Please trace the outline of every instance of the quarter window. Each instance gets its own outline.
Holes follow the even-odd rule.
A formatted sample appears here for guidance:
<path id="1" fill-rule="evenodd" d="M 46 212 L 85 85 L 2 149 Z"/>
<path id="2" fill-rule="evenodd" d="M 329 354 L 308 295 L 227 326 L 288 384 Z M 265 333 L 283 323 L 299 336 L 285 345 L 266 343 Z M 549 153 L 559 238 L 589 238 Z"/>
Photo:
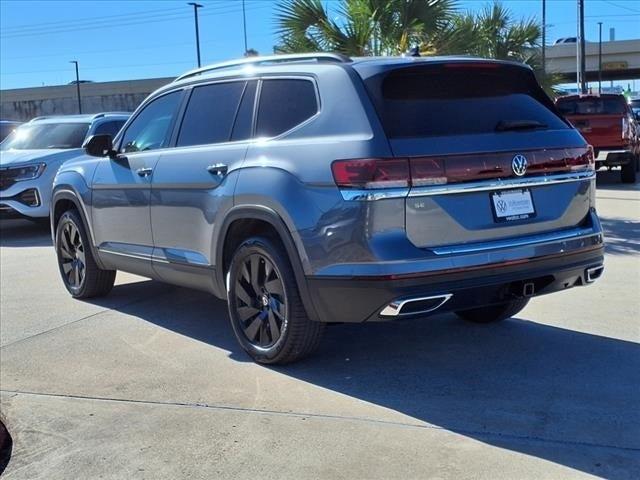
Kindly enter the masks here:
<path id="1" fill-rule="evenodd" d="M 261 137 L 272 137 L 280 135 L 308 119 L 317 113 L 318 107 L 314 84 L 310 81 L 299 79 L 274 79 L 264 81 L 261 89 L 257 123 L 256 136 Z"/>
<path id="2" fill-rule="evenodd" d="M 246 82 L 229 82 L 207 85 L 194 88 L 187 107 L 178 137 L 177 146 L 186 146 L 210 144 L 230 141 L 231 133 L 242 95 L 245 88 Z"/>
<path id="3" fill-rule="evenodd" d="M 122 144 L 121 152 L 125 153 L 129 153 L 152 150 L 162 148 L 168 145 L 170 138 L 172 121 L 179 104 L 182 92 L 176 91 L 155 99 L 144 108 L 136 117 L 129 126 L 125 132 Z"/>

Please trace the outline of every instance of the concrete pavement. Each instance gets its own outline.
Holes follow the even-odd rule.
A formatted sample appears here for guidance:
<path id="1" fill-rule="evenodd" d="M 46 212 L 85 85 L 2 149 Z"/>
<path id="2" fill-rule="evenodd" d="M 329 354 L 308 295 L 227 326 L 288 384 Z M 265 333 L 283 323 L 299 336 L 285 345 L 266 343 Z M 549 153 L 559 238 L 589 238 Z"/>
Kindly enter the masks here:
<path id="1" fill-rule="evenodd" d="M 94 302 L 72 301 L 61 284 L 47 231 L 24 223 L 3 224 L 0 240 L 0 408 L 15 442 L 6 475 L 6 479 L 59 478 L 469 478 L 633 478 L 640 469 L 640 199 L 640 190 L 615 183 L 613 173 L 600 176 L 597 206 L 608 235 L 605 277 L 594 286 L 536 299 L 518 317 L 497 325 L 470 325 L 449 314 L 420 321 L 330 327 L 318 354 L 303 363 L 270 369 L 251 363 L 234 341 L 223 302 L 199 293 L 120 273 L 112 295 Z"/>

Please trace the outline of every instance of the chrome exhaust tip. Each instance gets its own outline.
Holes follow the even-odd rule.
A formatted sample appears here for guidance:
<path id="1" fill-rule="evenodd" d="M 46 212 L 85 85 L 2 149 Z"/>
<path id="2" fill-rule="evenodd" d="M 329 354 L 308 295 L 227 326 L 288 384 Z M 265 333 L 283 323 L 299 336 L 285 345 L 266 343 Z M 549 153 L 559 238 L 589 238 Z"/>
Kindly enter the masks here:
<path id="1" fill-rule="evenodd" d="M 382 309 L 379 315 L 383 317 L 396 317 L 406 315 L 412 315 L 428 313 L 437 310 L 449 300 L 454 294 L 443 294 L 434 296 L 407 298 L 399 299 L 395 300 Z"/>
<path id="2" fill-rule="evenodd" d="M 593 267 L 586 269 L 585 274 L 586 282 L 588 283 L 592 283 L 602 276 L 604 269 L 604 265 L 599 265 L 601 266 Z"/>

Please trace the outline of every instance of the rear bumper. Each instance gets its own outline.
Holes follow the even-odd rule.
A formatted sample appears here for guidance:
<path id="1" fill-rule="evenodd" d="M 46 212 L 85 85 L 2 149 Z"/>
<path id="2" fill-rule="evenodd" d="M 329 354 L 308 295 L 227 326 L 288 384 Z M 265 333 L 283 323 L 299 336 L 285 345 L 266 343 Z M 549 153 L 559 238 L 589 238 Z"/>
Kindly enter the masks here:
<path id="1" fill-rule="evenodd" d="M 465 269 L 402 278 L 386 277 L 350 278 L 307 277 L 308 285 L 315 308 L 322 320 L 328 322 L 357 322 L 383 320 L 395 318 L 380 314 L 392 303 L 411 298 L 450 297 L 431 313 L 437 313 L 460 310 L 502 302 L 526 296 L 537 296 L 560 291 L 576 286 L 591 284 L 597 274 L 588 279 L 587 270 L 603 266 L 604 247 L 601 243 L 571 254 L 560 254 L 514 262 L 486 265 L 481 268 Z"/>

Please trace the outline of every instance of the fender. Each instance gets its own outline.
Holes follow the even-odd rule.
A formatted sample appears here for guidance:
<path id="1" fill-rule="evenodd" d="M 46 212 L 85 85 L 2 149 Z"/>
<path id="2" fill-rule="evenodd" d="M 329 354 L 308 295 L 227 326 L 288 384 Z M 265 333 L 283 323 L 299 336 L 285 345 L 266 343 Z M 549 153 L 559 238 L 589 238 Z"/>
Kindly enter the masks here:
<path id="1" fill-rule="evenodd" d="M 90 223 L 88 220 L 88 216 L 85 207 L 78 194 L 72 187 L 66 185 L 55 187 L 52 195 L 50 217 L 51 231 L 53 243 L 55 247 L 55 236 L 54 213 L 56 203 L 62 200 L 67 200 L 72 202 L 75 206 L 81 217 L 85 227 L 89 240 L 90 247 L 95 261 L 99 268 L 103 269 L 105 268 L 101 260 L 95 245 L 92 228 Z"/>
<path id="2" fill-rule="evenodd" d="M 244 219 L 261 220 L 273 226 L 281 239 L 290 260 L 303 304 L 310 319 L 316 321 L 320 320 L 311 298 L 308 286 L 298 251 L 290 232 L 282 218 L 270 208 L 254 205 L 242 205 L 231 208 L 223 221 L 216 240 L 216 267 L 216 280 L 218 291 L 226 293 L 226 284 L 223 266 L 223 246 L 230 226 L 235 220 Z"/>

